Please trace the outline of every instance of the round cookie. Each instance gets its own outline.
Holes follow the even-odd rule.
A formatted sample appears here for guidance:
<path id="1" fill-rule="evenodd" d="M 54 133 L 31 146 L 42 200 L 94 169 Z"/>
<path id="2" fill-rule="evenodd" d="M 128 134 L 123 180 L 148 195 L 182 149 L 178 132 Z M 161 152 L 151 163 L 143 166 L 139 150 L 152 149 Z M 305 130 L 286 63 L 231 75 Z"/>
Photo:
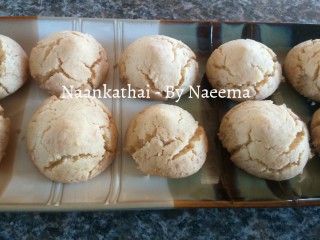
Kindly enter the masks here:
<path id="1" fill-rule="evenodd" d="M 63 86 L 70 90 L 68 91 L 77 90 L 94 89 L 98 88 L 100 84 L 106 80 L 108 69 L 108 64 L 106 51 L 104 49 L 92 36 L 74 31 L 63 31 L 54 33 L 39 41 L 36 46 L 32 49 L 30 56 L 30 69 L 31 75 L 36 81 L 42 89 L 46 90 L 50 94 L 58 96 L 63 92 Z"/>
<path id="2" fill-rule="evenodd" d="M 301 43 L 292 48 L 288 53 L 285 60 L 284 64 L 284 68 L 285 74 L 287 78 L 293 87 L 302 95 L 315 101 L 320 102 L 320 72 L 319 68 L 320 64 L 319 56 L 320 50 L 320 38 L 315 40 L 309 40 Z"/>
<path id="3" fill-rule="evenodd" d="M 130 88 L 138 90 L 140 89 L 144 90 L 148 89 L 150 92 L 150 99 L 159 100 L 165 100 L 178 97 L 177 92 L 172 96 L 167 92 L 174 89 L 181 89 L 183 95 L 184 94 L 189 91 L 189 86 L 192 86 L 196 81 L 198 73 L 198 64 L 194 52 L 186 45 L 180 41 L 163 35 L 154 35 L 141 38 L 130 44 L 123 53 L 119 63 L 120 78 L 126 85 L 130 84 Z"/>
<path id="4" fill-rule="evenodd" d="M 66 183 L 85 181 L 99 174 L 107 168 L 112 162 L 116 152 L 117 140 L 117 132 L 115 124 L 110 113 L 103 103 L 97 99 L 93 98 L 59 98 L 52 96 L 46 100 L 33 116 L 27 130 L 27 144 L 28 150 L 34 164 L 45 176 L 54 181 Z"/>
<path id="5" fill-rule="evenodd" d="M 170 178 L 179 178 L 186 177 L 195 173 L 201 168 L 205 161 L 208 148 L 207 138 L 204 130 L 194 119 L 191 114 L 179 107 L 171 105 L 162 104 L 158 104 L 146 108 L 139 112 L 131 122 L 127 130 L 126 135 L 125 149 L 130 153 L 138 165 L 140 169 L 144 174 Z"/>
<path id="6" fill-rule="evenodd" d="M 0 161 L 1 161 L 5 154 L 5 151 L 9 140 L 10 124 L 10 119 L 4 117 L 4 111 L 2 107 L 0 105 Z"/>
<path id="7" fill-rule="evenodd" d="M 269 48 L 263 44 L 250 39 L 238 39 L 223 44 L 213 52 L 208 60 L 206 67 L 206 75 L 212 87 L 218 90 L 224 90 L 231 89 L 236 91 L 241 94 L 235 94 L 234 100 L 239 101 L 244 101 L 249 99 L 256 100 L 261 100 L 266 98 L 273 94 L 278 87 L 280 83 L 282 76 L 281 66 L 277 60 L 275 53 Z"/>
<path id="8" fill-rule="evenodd" d="M 1 99 L 13 93 L 19 89 L 27 80 L 28 76 L 28 58 L 25 52 L 22 48 L 17 42 L 10 38 L 4 35 L 0 35 L 0 99 Z"/>
<path id="9" fill-rule="evenodd" d="M 320 109 L 316 110 L 318 111 L 315 111 L 312 117 L 311 126 L 311 136 L 312 144 L 314 147 L 316 151 L 316 152 L 320 154 Z"/>
<path id="10" fill-rule="evenodd" d="M 249 173 L 258 177 L 277 181 L 289 179 L 301 173 L 304 167 L 311 155 L 309 144 L 309 140 L 308 131 L 305 124 L 289 109 L 284 105 L 279 106 L 272 103 L 272 101 L 246 101 L 232 108 L 223 118 L 220 126 L 219 135 L 223 145 L 231 155 L 231 159 L 236 165 Z"/>

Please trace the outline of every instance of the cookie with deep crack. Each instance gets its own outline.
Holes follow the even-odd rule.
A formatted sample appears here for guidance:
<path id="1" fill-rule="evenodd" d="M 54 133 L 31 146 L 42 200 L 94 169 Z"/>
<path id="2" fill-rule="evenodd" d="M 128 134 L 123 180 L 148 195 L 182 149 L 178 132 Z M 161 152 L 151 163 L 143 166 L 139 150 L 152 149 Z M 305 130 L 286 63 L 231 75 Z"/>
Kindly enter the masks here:
<path id="1" fill-rule="evenodd" d="M 302 95 L 315 101 L 320 102 L 320 69 L 319 71 L 320 63 L 319 59 L 320 47 L 320 38 L 315 40 L 309 40 L 301 43 L 292 48 L 288 53 L 285 60 L 284 64 L 284 68 L 285 74 L 288 80 L 295 89 Z"/>
<path id="2" fill-rule="evenodd" d="M 312 117 L 311 126 L 311 136 L 312 144 L 314 147 L 317 153 L 320 154 L 320 109 L 316 110 L 318 111 L 315 111 Z"/>
<path id="3" fill-rule="evenodd" d="M 0 35 L 0 99 L 1 99 L 17 91 L 27 81 L 28 77 L 28 58 L 25 52 L 22 48 L 17 42 L 10 38 L 4 35 Z"/>
<path id="4" fill-rule="evenodd" d="M 106 169 L 112 162 L 116 152 L 117 140 L 117 129 L 111 114 L 100 100 L 93 98 L 59 98 L 52 96 L 46 100 L 33 116 L 27 130 L 27 147 L 32 160 L 35 165 L 45 176 L 54 181 L 68 183 L 85 181 L 96 176 Z"/>
<path id="5" fill-rule="evenodd" d="M 186 177 L 195 173 L 201 168 L 205 161 L 208 148 L 207 138 L 204 130 L 192 116 L 190 113 L 179 107 L 171 105 L 161 104 L 157 104 L 146 108 L 139 112 L 131 122 L 127 130 L 126 135 L 125 148 L 137 163 L 139 168 L 144 174 L 170 178 L 179 178 Z"/>
<path id="6" fill-rule="evenodd" d="M 30 69 L 31 75 L 36 81 L 42 89 L 46 90 L 49 94 L 59 96 L 63 91 L 63 85 L 70 91 L 91 89 L 95 89 L 106 80 L 108 69 L 108 65 L 107 55 L 105 49 L 90 35 L 74 31 L 63 31 L 51 34 L 38 42 L 36 46 L 32 50 L 30 56 Z"/>
<path id="7" fill-rule="evenodd" d="M 306 125 L 301 121 L 297 115 L 284 105 L 279 106 L 272 103 L 272 101 L 246 101 L 229 110 L 222 120 L 219 131 L 219 136 L 223 145 L 231 155 L 231 159 L 236 165 L 249 173 L 258 177 L 277 181 L 289 179 L 301 173 L 311 155 L 309 143 L 309 135 Z"/>
<path id="8" fill-rule="evenodd" d="M 169 94 L 170 91 L 179 90 L 182 95 L 188 92 L 190 88 L 196 81 L 198 73 L 198 64 L 196 60 L 196 56 L 192 50 L 185 44 L 173 38 L 161 35 L 153 35 L 140 38 L 129 45 L 122 54 L 119 64 L 120 78 L 126 85 L 130 84 L 131 88 L 138 90 L 148 90 L 151 94 L 144 94 L 145 96 L 155 100 L 166 100 L 170 98 L 177 98 L 178 96 L 177 92 L 173 95 Z"/>
<path id="9" fill-rule="evenodd" d="M 275 53 L 269 48 L 263 44 L 250 39 L 237 39 L 223 44 L 213 52 L 208 60 L 206 67 L 206 75 L 212 87 L 218 90 L 224 90 L 230 89 L 237 93 L 227 96 L 237 101 L 254 100 L 261 100 L 266 98 L 273 94 L 280 84 L 282 76 L 281 66 L 278 61 Z"/>
<path id="10" fill-rule="evenodd" d="M 0 161 L 1 161 L 5 154 L 6 148 L 8 144 L 9 139 L 10 125 L 10 119 L 4 117 L 4 111 L 2 107 L 0 105 Z"/>

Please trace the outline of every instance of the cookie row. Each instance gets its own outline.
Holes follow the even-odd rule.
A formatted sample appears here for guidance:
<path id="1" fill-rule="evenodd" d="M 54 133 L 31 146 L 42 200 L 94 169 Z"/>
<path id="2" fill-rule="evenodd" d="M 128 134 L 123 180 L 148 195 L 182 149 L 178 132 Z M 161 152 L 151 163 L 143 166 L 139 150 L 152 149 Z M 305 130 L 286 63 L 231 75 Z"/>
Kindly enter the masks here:
<path id="1" fill-rule="evenodd" d="M 63 86 L 75 90 L 96 89 L 105 81 L 109 67 L 106 50 L 92 36 L 74 31 L 63 31 L 54 33 L 39 41 L 30 54 L 30 73 L 42 89 L 46 90 L 49 94 L 59 96 L 63 91 Z M 130 44 L 123 53 L 119 62 L 120 78 L 126 85 L 130 84 L 133 89 L 149 90 L 151 94 L 151 99 L 164 100 L 169 98 L 166 92 L 169 86 L 172 90 L 180 89 L 182 94 L 186 93 L 197 80 L 198 72 L 198 65 L 194 52 L 186 45 L 180 41 L 166 36 L 156 35 L 141 38 Z M 208 60 L 206 68 L 206 75 L 213 88 L 218 90 L 225 89 L 233 89 L 240 90 L 241 94 L 236 100 L 241 101 L 250 99 L 261 100 L 270 96 L 278 87 L 282 77 L 281 67 L 274 52 L 264 44 L 248 39 L 238 39 L 223 44 L 213 52 Z M 320 40 L 309 40 L 296 46 L 288 53 L 284 65 L 286 76 L 294 88 L 304 96 L 316 101 L 320 101 L 319 69 L 318 56 L 320 45 Z M 1 52 L 1 64 L 0 99 L 5 97 L 14 92 L 21 87 L 28 77 L 28 59 L 26 54 L 20 46 L 13 40 L 0 34 Z M 175 93 L 171 98 L 178 97 Z M 246 93 L 247 97 L 243 98 Z"/>
<path id="2" fill-rule="evenodd" d="M 111 163 L 114 156 L 117 139 L 116 127 L 108 110 L 91 98 L 69 100 L 51 96 L 37 112 L 30 123 L 27 140 L 30 154 L 36 165 L 46 176 L 55 181 L 70 182 L 84 181 L 100 173 Z M 281 180 L 293 177 L 300 173 L 310 156 L 307 130 L 299 118 L 284 107 L 279 111 L 270 103 L 260 101 L 252 102 L 248 101 L 231 110 L 221 123 L 219 136 L 222 142 L 232 155 L 231 159 L 239 166 L 257 176 L 270 179 Z M 137 162 L 141 170 L 147 174 L 169 177 L 185 177 L 199 170 L 206 158 L 207 146 L 206 134 L 190 114 L 169 105 L 156 105 L 138 114 L 129 127 L 126 138 L 128 151 Z M 77 89 L 95 89 L 105 80 L 109 66 L 106 52 L 98 42 L 89 35 L 76 32 L 60 32 L 51 35 L 40 41 L 32 51 L 30 57 L 30 73 L 40 86 L 51 94 L 60 96 L 63 86 L 73 86 Z M 125 50 L 119 63 L 120 78 L 127 84 L 131 84 L 135 89 L 151 90 L 153 99 L 166 100 L 166 86 L 182 89 L 184 94 L 197 78 L 198 66 L 195 55 L 190 48 L 181 42 L 165 36 L 149 36 L 135 41 Z M 221 46 L 213 52 L 207 63 L 207 78 L 215 89 L 237 89 L 249 91 L 250 99 L 259 100 L 270 96 L 277 88 L 281 79 L 281 67 L 272 50 L 260 43 L 250 40 L 235 40 Z M 289 80 L 294 83 L 298 76 L 301 85 L 301 79 L 316 81 L 318 68 L 309 70 L 309 60 L 316 56 L 318 52 L 302 57 L 296 53 L 299 64 L 291 66 L 290 62 L 293 58 L 289 51 L 285 64 L 286 73 L 291 67 L 301 71 L 293 77 L 287 73 Z M 2 89 L 8 95 L 22 85 L 21 80 L 27 71 L 26 56 L 19 48 L 20 62 L 14 64 L 21 67 L 20 81 L 13 90 L 2 83 Z M 270 125 L 276 117 L 280 126 L 287 126 L 288 130 L 284 136 L 287 140 L 277 143 L 273 139 L 279 128 Z M 97 113 L 86 118 L 80 132 L 78 127 L 74 130 L 74 117 L 79 122 L 92 111 Z M 263 113 L 262 109 L 269 109 L 270 117 Z M 97 141 L 96 149 L 91 146 L 91 141 Z M 4 59 L 9 58 L 9 53 L 4 53 Z M 2 61 L 2 70 L 8 67 Z M 305 55 L 306 49 L 302 47 L 301 53 Z M 242 109 L 238 117 L 236 109 Z M 68 106 L 67 101 L 76 101 Z M 243 122 L 236 123 L 243 116 Z M 247 120 L 260 116 L 257 120 Z M 265 121 L 260 126 L 257 121 Z M 298 130 L 291 127 L 301 126 Z M 316 40 L 311 46 L 317 46 Z M 69 136 L 78 136 L 71 140 Z M 311 98 L 315 95 L 304 95 Z M 298 52 L 295 47 L 292 51 Z M 142 124 L 139 129 L 139 120 Z"/>
<path id="3" fill-rule="evenodd" d="M 118 136 L 116 124 L 108 110 L 101 101 L 95 98 L 59 98 L 52 96 L 44 102 L 31 119 L 27 132 L 27 145 L 30 156 L 39 171 L 53 181 L 64 182 L 76 182 L 85 181 L 101 173 L 111 164 L 116 153 Z M 302 172 L 307 162 L 312 156 L 309 144 L 309 134 L 305 123 L 295 114 L 284 105 L 278 106 L 269 101 L 257 101 L 242 102 L 227 112 L 221 122 L 218 135 L 222 143 L 231 154 L 231 159 L 235 164 L 249 173 L 261 178 L 280 181 L 289 179 L 296 176 Z M 155 104 L 140 111 L 131 121 L 126 132 L 125 141 L 125 149 L 137 163 L 139 168 L 144 174 L 170 178 L 180 178 L 189 176 L 197 172 L 203 165 L 206 159 L 208 148 L 207 134 L 190 113 L 177 106 L 165 104 Z M 312 122 L 317 132 L 319 119 L 316 114 Z"/>
<path id="4" fill-rule="evenodd" d="M 30 122 L 27 132 L 27 141 L 28 151 L 33 162 L 40 172 L 53 181 L 62 182 L 78 182 L 85 181 L 101 173 L 111 164 L 116 154 L 118 134 L 116 125 L 110 113 L 100 100 L 93 98 L 59 98 L 51 95 L 36 112 Z M 205 161 L 208 146 L 206 135 L 202 127 L 195 121 L 190 113 L 176 106 L 157 104 L 142 110 L 132 121 L 126 132 L 125 148 L 137 163 L 140 170 L 145 174 L 173 178 L 179 178 L 188 176 L 198 171 Z"/>

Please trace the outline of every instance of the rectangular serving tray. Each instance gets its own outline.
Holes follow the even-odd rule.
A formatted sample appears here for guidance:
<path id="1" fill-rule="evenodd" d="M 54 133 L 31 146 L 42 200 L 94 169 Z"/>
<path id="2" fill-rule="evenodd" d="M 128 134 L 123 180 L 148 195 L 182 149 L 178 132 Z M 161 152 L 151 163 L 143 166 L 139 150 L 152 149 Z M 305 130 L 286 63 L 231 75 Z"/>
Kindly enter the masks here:
<path id="1" fill-rule="evenodd" d="M 188 93 L 178 102 L 167 100 L 166 104 L 175 104 L 189 111 L 205 129 L 209 140 L 209 151 L 206 163 L 200 171 L 192 176 L 181 179 L 168 179 L 143 175 L 138 169 L 134 161 L 123 149 L 123 140 L 128 124 L 135 114 L 145 107 L 159 102 L 147 101 L 136 99 L 101 99 L 113 114 L 120 136 L 116 159 L 112 165 L 102 174 L 87 182 L 74 184 L 63 184 L 50 181 L 37 171 L 27 153 L 25 139 L 26 127 L 31 117 L 43 101 L 49 96 L 30 79 L 28 83 L 16 93 L 0 101 L 12 123 L 9 146 L 6 154 L 0 165 L 0 211 L 50 211 L 120 209 L 144 209 L 190 207 L 260 207 L 320 205 L 320 159 L 316 157 L 309 161 L 302 175 L 288 181 L 277 182 L 259 179 L 244 172 L 232 164 L 226 151 L 222 148 L 217 136 L 218 127 L 223 114 L 237 103 L 227 99 L 211 98 L 191 98 Z M 238 38 L 250 38 L 260 41 L 273 49 L 282 64 L 289 49 L 300 42 L 320 37 L 320 25 L 296 24 L 194 21 L 163 21 L 106 19 L 21 17 L 2 17 L 0 21 L 0 34 L 6 35 L 17 41 L 28 54 L 38 40 L 53 32 L 64 30 L 75 30 L 93 35 L 107 51 L 110 67 L 106 83 L 108 88 L 114 89 L 123 87 L 120 81 L 117 64 L 123 50 L 134 40 L 145 35 L 162 34 L 181 40 L 196 53 L 199 66 L 198 84 L 203 89 L 211 89 L 205 75 L 205 65 L 212 51 L 222 43 Z M 284 103 L 300 116 L 309 127 L 312 113 L 318 108 L 318 104 L 311 102 L 294 91 L 288 83 L 283 82 L 275 93 L 269 98 L 277 104 Z"/>

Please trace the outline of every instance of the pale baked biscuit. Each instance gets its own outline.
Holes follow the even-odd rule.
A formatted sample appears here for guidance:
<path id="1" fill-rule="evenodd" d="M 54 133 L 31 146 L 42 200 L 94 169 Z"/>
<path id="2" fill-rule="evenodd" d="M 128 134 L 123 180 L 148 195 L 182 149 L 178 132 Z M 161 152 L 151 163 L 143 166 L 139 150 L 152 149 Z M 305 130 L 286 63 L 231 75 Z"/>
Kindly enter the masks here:
<path id="1" fill-rule="evenodd" d="M 315 111 L 312 117 L 311 126 L 311 136 L 312 144 L 314 147 L 316 151 L 316 152 L 320 154 L 320 109 L 316 110 L 318 111 Z"/>
<path id="2" fill-rule="evenodd" d="M 231 159 L 236 165 L 249 173 L 258 177 L 277 181 L 289 179 L 301 173 L 304 167 L 311 155 L 309 144 L 309 140 L 308 131 L 305 124 L 289 109 L 284 105 L 279 106 L 272 103 L 272 101 L 248 101 L 240 104 L 231 109 L 223 118 L 219 130 L 219 136 L 223 145 L 231 155 Z"/>
<path id="3" fill-rule="evenodd" d="M 108 69 L 108 64 L 106 51 L 104 49 L 92 36 L 74 31 L 64 31 L 51 34 L 37 43 L 36 47 L 33 48 L 30 55 L 30 70 L 32 77 L 36 80 L 40 87 L 47 91 L 50 94 L 58 96 L 63 92 L 63 85 L 72 91 L 71 86 L 73 86 L 73 90 L 80 89 L 80 90 L 89 89 L 89 90 L 98 88 L 101 83 L 106 80 Z"/>
<path id="4" fill-rule="evenodd" d="M 4 111 L 2 107 L 0 105 L 0 162 L 5 154 L 6 148 L 9 140 L 10 124 L 10 119 L 4 117 Z"/>
<path id="5" fill-rule="evenodd" d="M 25 52 L 22 48 L 17 42 L 10 38 L 4 35 L 0 35 L 0 99 L 1 99 L 13 93 L 19 89 L 27 80 L 28 76 L 28 58 Z"/>
<path id="6" fill-rule="evenodd" d="M 284 68 L 285 74 L 287 78 L 293 87 L 301 94 L 306 97 L 316 101 L 320 103 L 320 54 L 320 38 L 315 40 L 309 40 L 301 43 L 292 48 L 288 53 L 285 60 L 284 64 Z"/>
<path id="7" fill-rule="evenodd" d="M 130 153 L 138 165 L 140 170 L 145 174 L 171 178 L 179 178 L 186 177 L 195 173 L 201 168 L 205 161 L 208 148 L 207 138 L 204 130 L 194 119 L 191 114 L 179 107 L 171 105 L 158 104 L 146 108 L 137 114 L 130 124 L 127 130 L 126 135 L 125 149 Z"/>
<path id="8" fill-rule="evenodd" d="M 27 144 L 28 150 L 34 164 L 45 176 L 54 181 L 67 183 L 85 181 L 99 174 L 107 168 L 112 162 L 116 152 L 117 140 L 117 132 L 115 124 L 110 113 L 103 103 L 97 99 L 93 98 L 71 98 L 59 99 L 55 95 L 46 100 L 33 116 L 27 130 Z"/>
<path id="9" fill-rule="evenodd" d="M 189 87 L 195 83 L 198 73 L 198 64 L 194 52 L 186 45 L 180 41 L 163 35 L 154 35 L 141 38 L 135 41 L 128 46 L 123 53 L 119 65 L 120 77 L 125 84 L 130 84 L 133 89 L 149 89 L 150 93 L 150 99 L 163 100 L 167 100 L 170 96 L 167 95 L 169 86 L 171 89 L 181 89 L 183 95 L 190 90 Z M 172 98 L 179 97 L 176 93 Z"/>
<path id="10" fill-rule="evenodd" d="M 225 89 L 233 89 L 241 92 L 240 96 L 236 95 L 233 99 L 237 101 L 244 101 L 250 99 L 257 100 L 261 100 L 266 98 L 273 94 L 278 87 L 280 83 L 282 76 L 281 66 L 277 60 L 275 53 L 269 48 L 263 44 L 253 40 L 247 39 L 238 39 L 223 44 L 213 52 L 208 60 L 206 67 L 206 75 L 212 87 L 218 90 Z"/>

